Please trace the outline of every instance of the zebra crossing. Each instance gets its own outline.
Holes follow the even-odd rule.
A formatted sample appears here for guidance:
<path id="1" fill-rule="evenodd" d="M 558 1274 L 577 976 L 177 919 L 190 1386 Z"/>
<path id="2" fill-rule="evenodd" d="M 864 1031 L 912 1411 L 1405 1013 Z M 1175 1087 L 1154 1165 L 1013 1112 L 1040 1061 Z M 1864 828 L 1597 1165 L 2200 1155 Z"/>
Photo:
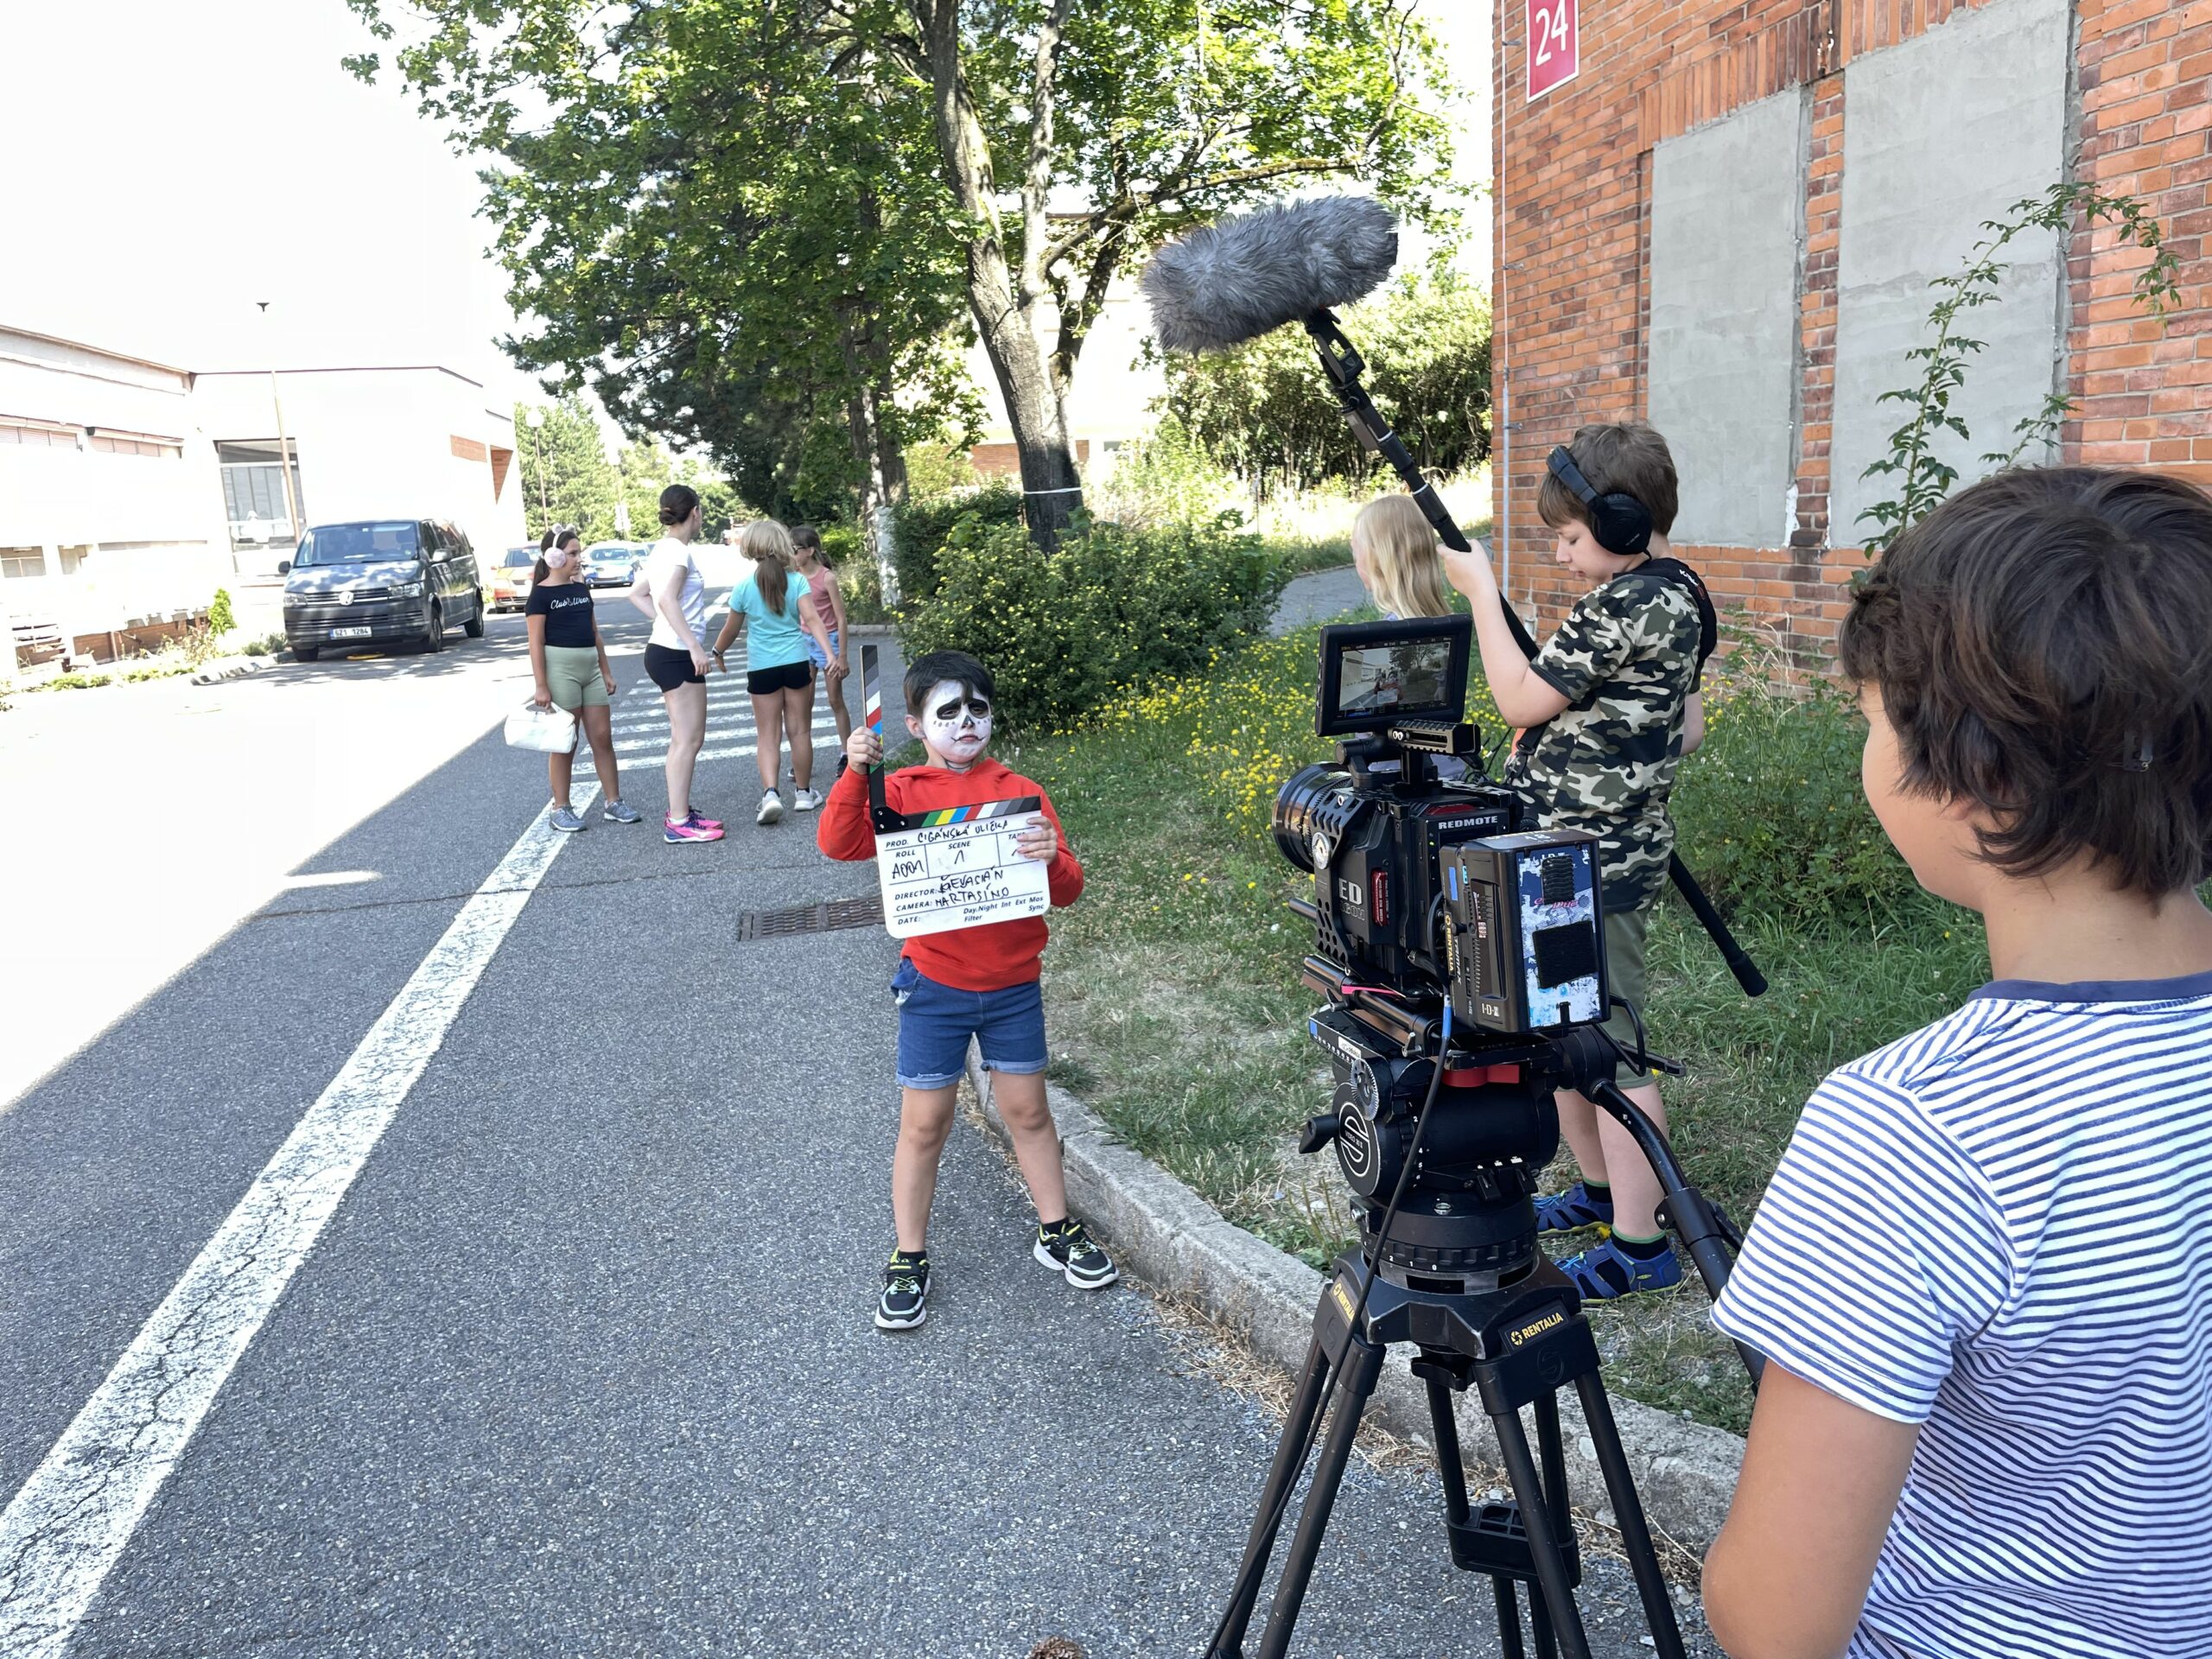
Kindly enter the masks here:
<path id="1" fill-rule="evenodd" d="M 698 758 L 699 764 L 753 758 L 757 749 L 757 729 L 741 668 L 729 673 L 709 675 L 707 683 L 709 706 L 705 745 Z M 670 729 L 666 710 L 658 687 L 642 677 L 623 693 L 615 708 L 612 722 L 616 758 L 626 766 L 657 765 L 665 759 Z M 835 772 L 835 718 L 818 696 L 811 731 L 817 741 L 817 787 L 824 787 L 821 779 Z"/>

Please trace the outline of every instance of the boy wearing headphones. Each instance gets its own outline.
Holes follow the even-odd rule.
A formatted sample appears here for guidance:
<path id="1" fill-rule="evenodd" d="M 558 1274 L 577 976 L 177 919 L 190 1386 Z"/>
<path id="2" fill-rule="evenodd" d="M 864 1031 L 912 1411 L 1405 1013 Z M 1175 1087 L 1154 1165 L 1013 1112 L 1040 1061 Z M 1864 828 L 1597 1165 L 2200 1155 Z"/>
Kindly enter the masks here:
<path id="1" fill-rule="evenodd" d="M 1611 992 L 1642 1009 L 1645 999 L 1644 936 L 1649 911 L 1665 882 L 1675 831 L 1666 807 L 1678 763 L 1704 736 L 1698 677 L 1712 643 L 1712 607 L 1694 575 L 1669 555 L 1666 537 L 1678 509 L 1677 474 L 1664 438 L 1646 423 L 1585 425 L 1550 458 L 1536 509 L 1556 533 L 1555 560 L 1589 588 L 1533 660 L 1515 642 L 1487 550 L 1443 553 L 1448 577 L 1471 600 L 1481 665 L 1501 715 L 1520 730 L 1503 774 L 1543 828 L 1583 830 L 1599 836 Z M 1560 1122 L 1583 1176 L 1573 1187 L 1536 1202 L 1540 1233 L 1599 1230 L 1597 1243 L 1560 1263 L 1586 1299 L 1609 1300 L 1679 1285 L 1682 1271 L 1655 1215 L 1661 1188 L 1628 1131 L 1577 1092 L 1559 1091 Z M 1663 1129 L 1667 1126 L 1656 1081 L 1630 1072 L 1619 1079 L 1624 1092 Z M 1636 1048 L 1635 1025 L 1618 1008 L 1605 1027 L 1626 1051 Z"/>

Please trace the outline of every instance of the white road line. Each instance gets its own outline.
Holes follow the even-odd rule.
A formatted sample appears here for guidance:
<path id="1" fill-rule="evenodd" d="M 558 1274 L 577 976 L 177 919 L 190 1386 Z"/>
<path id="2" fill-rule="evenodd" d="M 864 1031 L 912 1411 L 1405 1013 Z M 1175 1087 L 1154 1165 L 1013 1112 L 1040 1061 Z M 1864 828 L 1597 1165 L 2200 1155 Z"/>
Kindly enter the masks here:
<path id="1" fill-rule="evenodd" d="M 70 1425 L 0 1516 L 0 1653 L 10 1659 L 60 1659 L 147 1510 L 232 1373 L 317 1241 L 568 837 L 552 830 L 542 811 L 474 894 Z M 575 810 L 587 810 L 599 791 L 580 778 Z"/>
<path id="2" fill-rule="evenodd" d="M 616 741 L 616 757 L 625 764 L 645 764 L 664 759 L 666 753 L 665 739 L 629 741 Z M 697 760 L 703 761 L 753 755 L 754 746 L 734 748 L 703 748 Z M 817 739 L 817 750 L 818 755 L 823 747 L 818 741 L 824 736 L 835 737 L 834 718 L 826 712 L 817 715 L 810 733 Z M 752 732 L 728 734 L 732 735 L 753 736 Z"/>

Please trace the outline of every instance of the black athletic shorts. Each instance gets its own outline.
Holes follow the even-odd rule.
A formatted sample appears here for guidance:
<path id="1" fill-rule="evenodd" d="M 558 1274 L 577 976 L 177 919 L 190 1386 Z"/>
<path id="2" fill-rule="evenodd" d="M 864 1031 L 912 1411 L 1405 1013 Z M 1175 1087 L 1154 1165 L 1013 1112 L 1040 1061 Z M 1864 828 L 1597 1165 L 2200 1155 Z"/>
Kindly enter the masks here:
<path id="1" fill-rule="evenodd" d="M 788 690 L 792 690 L 805 689 L 813 683 L 813 669 L 808 662 L 799 662 L 749 671 L 747 678 L 749 694 L 756 696 L 769 696 Z"/>
<path id="2" fill-rule="evenodd" d="M 689 652 L 664 647 L 656 643 L 648 643 L 644 652 L 644 666 L 648 676 L 661 690 L 667 693 L 685 683 L 702 684 L 705 677 L 696 670 Z"/>

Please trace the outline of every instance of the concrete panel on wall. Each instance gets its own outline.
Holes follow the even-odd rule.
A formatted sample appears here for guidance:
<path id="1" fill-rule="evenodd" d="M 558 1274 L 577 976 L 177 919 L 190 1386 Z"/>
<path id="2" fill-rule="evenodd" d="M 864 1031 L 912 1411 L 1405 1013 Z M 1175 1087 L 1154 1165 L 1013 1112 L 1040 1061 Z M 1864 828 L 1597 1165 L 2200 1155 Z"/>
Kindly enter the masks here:
<path id="1" fill-rule="evenodd" d="M 1791 493 L 1796 470 L 1799 303 L 1808 143 L 1806 94 L 1794 90 L 1747 105 L 1718 123 L 1656 146 L 1652 163 L 1648 409 L 1651 421 L 1669 441 L 1681 479 L 1681 509 L 1674 539 L 1687 543 L 1771 547 L 1786 543 L 1792 524 Z"/>
<path id="2" fill-rule="evenodd" d="M 1853 60 L 1846 72 L 1830 542 L 1855 546 L 1866 532 L 1859 513 L 1894 493 L 1890 478 L 1863 479 L 1864 468 L 1888 453 L 1888 437 L 1909 416 L 1904 405 L 1878 403 L 1880 393 L 1916 384 L 1921 366 L 1906 353 L 1929 340 L 1929 280 L 1957 270 L 1990 219 L 2002 219 L 2014 201 L 2042 192 L 2062 179 L 2069 111 L 2069 0 L 1993 0 L 1909 42 Z M 1954 407 L 1974 435 L 1968 442 L 1947 435 L 1936 451 L 1970 480 L 1984 470 L 1975 456 L 2012 448 L 2015 423 L 2037 411 L 2054 386 L 2060 340 L 2061 251 L 2056 238 L 2038 232 L 2012 242 L 1998 302 L 1964 315 L 1963 331 L 1987 346 L 1973 358 Z"/>

